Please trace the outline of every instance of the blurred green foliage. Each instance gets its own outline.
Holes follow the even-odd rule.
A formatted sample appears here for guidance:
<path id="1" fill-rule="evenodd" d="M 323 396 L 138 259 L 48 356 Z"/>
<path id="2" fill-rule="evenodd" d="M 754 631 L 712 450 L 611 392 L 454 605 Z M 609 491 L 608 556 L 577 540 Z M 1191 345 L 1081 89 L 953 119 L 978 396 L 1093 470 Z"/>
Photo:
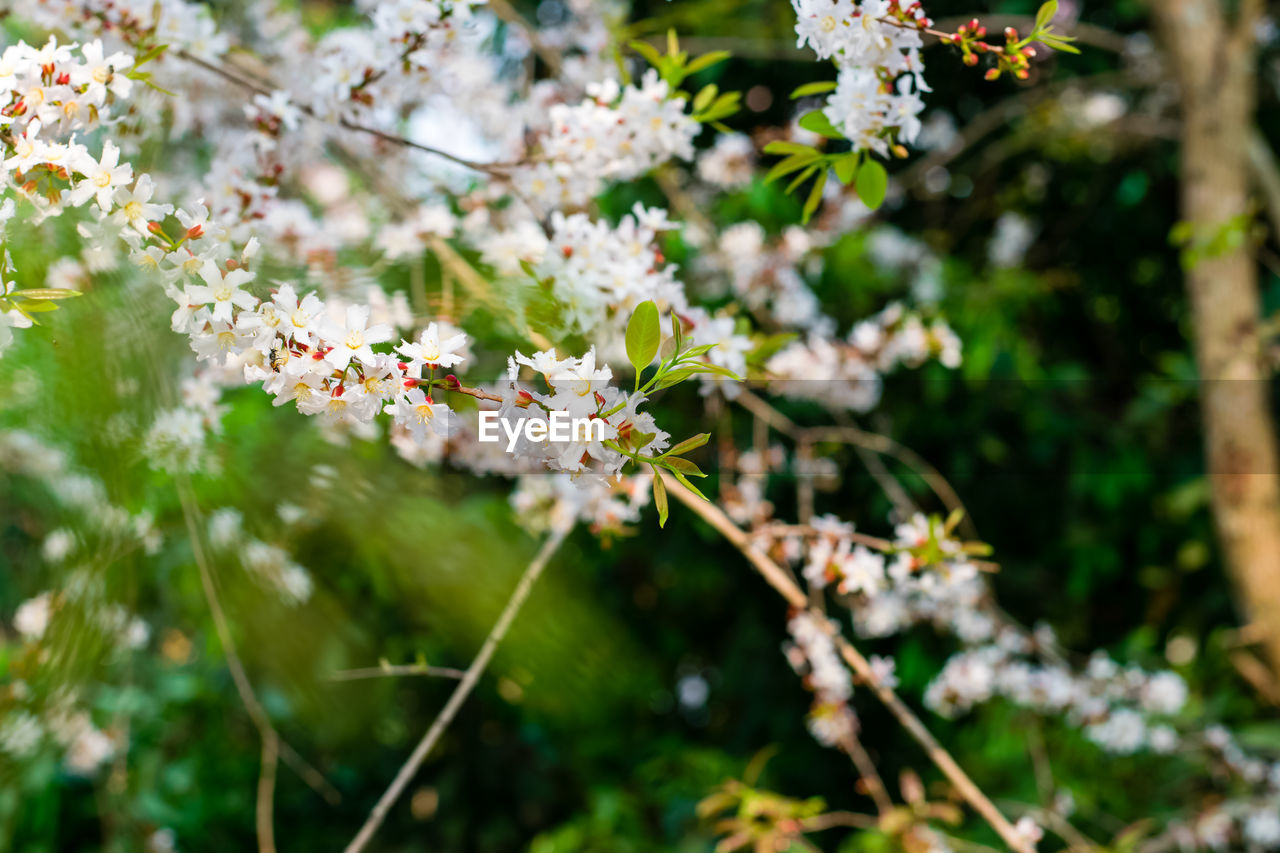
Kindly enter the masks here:
<path id="1" fill-rule="evenodd" d="M 965 343 L 965 365 L 956 376 L 938 368 L 891 379 L 871 426 L 913 448 L 949 476 L 1003 567 L 995 582 L 1004 606 L 1022 622 L 1050 622 L 1068 647 L 1165 667 L 1168 639 L 1189 636 L 1199 653 L 1175 667 L 1193 686 L 1189 717 L 1240 722 L 1258 747 L 1280 748 L 1279 727 L 1227 660 L 1236 616 L 1214 545 L 1203 478 L 1195 387 L 1177 250 L 1169 244 L 1177 192 L 1176 147 L 1160 135 L 1082 134 L 1061 121 L 1061 101 L 1010 83 L 983 84 L 950 55 L 930 54 L 931 104 L 954 111 L 961 126 L 1011 98 L 1029 99 L 987 140 L 952 164 L 952 193 L 911 197 L 881 214 L 945 258 L 942 309 Z M 802 725 L 809 699 L 779 651 L 785 614 L 782 604 L 712 532 L 677 508 L 660 537 L 651 513 L 637 536 L 600 544 L 580 531 L 556 557 L 483 681 L 382 831 L 379 851 L 711 851 L 715 839 L 694 805 L 766 746 L 778 746 L 761 783 L 793 797 L 821 796 L 833 808 L 867 811 L 845 758 L 814 743 Z M 252 534 L 271 538 L 282 499 L 306 508 L 309 521 L 282 542 L 313 575 L 317 594 L 302 607 L 283 606 L 232 565 L 214 566 L 251 677 L 285 738 L 325 773 L 342 797 L 332 806 L 283 767 L 275 801 L 282 850 L 331 850 L 346 841 L 448 695 L 451 682 L 413 678 L 332 682 L 333 671 L 388 660 L 466 666 L 536 545 L 510 516 L 506 482 L 409 468 L 381 441 L 354 441 L 338 452 L 309 423 L 252 391 L 232 393 L 217 456 L 222 470 L 194 481 L 201 512 L 236 506 Z M 92 567 L 108 592 L 152 623 L 151 652 L 116 660 L 84 638 L 71 641 L 98 715 L 129 721 L 128 771 L 91 782 L 68 775 L 52 759 L 0 774 L 0 846 L 22 851 L 140 850 L 154 828 L 172 827 L 183 851 L 251 849 L 258 738 L 237 698 L 204 603 L 171 479 L 148 470 L 137 446 L 109 440 L 113 417 L 143 424 L 172 398 L 185 344 L 167 330 L 168 303 L 116 274 L 105 274 L 88 297 L 65 305 L 0 360 L 0 427 L 34 430 L 102 482 L 116 505 L 155 508 L 159 526 L 170 533 L 157 556 L 101 554 Z M 1074 791 L 1082 828 L 1108 839 L 1132 816 L 1164 816 L 1202 782 L 1175 758 L 1107 758 L 1069 727 L 997 703 L 956 721 L 925 718 L 970 773 L 1001 802 L 1039 802 L 1034 755 L 1048 755 L 1057 786 Z M 627 37 L 646 37 L 676 26 L 683 39 L 739 37 L 789 56 L 793 11 L 778 0 L 638 2 Z M 51 584 L 39 545 L 50 529 L 74 525 L 32 478 L 0 478 L 0 614 Z M 903 279 L 876 271 L 862 234 L 852 233 L 830 249 L 817 289 L 830 313 L 845 324 L 906 293 Z M 790 91 L 827 73 L 817 62 L 740 56 L 703 74 L 723 90 L 763 87 L 770 96 L 727 122 L 739 130 L 788 121 Z M 951 648 L 926 630 L 865 646 L 896 658 L 904 696 L 914 703 Z M 773 232 L 800 219 L 799 202 L 758 181 L 708 212 L 717 223 L 755 219 Z M 843 454 L 844 484 L 818 504 L 882 532 L 889 507 L 852 452 Z M 887 779 L 925 759 L 880 708 L 859 699 L 865 740 Z M 1024 269 L 994 270 L 985 256 L 997 217 L 1012 210 L 1041 225 Z M 1065 81 L 1117 86 L 1115 56 L 1086 47 L 1081 57 L 1061 57 L 1034 86 L 1061 93 Z M 13 246 L 21 268 L 37 278 L 76 236 L 48 225 Z M 1086 9 L 1087 21 L 1128 34 L 1146 27 L 1142 3 L 1126 0 Z M 941 0 L 927 4 L 932 16 L 1032 12 L 1033 2 L 994 2 L 984 9 Z M 693 391 L 663 400 L 689 435 L 706 427 Z M 883 850 L 876 834 L 829 832 L 814 839 L 841 851 Z M 705 707 L 681 706 L 676 684 L 693 674 L 709 684 Z M 603 200 L 607 212 L 662 195 L 644 182 Z M 348 14 L 345 4 L 306 4 L 318 29 Z M 1272 132 L 1280 123 L 1275 87 L 1264 87 L 1260 122 Z M 925 485 L 895 467 L 923 504 L 936 510 Z M 1265 279 L 1268 308 L 1280 308 L 1280 276 Z M 971 820 L 963 832 L 987 844 L 995 838 Z M 792 415 L 818 423 L 822 413 L 794 405 Z M 785 518 L 791 495 L 774 495 Z"/>

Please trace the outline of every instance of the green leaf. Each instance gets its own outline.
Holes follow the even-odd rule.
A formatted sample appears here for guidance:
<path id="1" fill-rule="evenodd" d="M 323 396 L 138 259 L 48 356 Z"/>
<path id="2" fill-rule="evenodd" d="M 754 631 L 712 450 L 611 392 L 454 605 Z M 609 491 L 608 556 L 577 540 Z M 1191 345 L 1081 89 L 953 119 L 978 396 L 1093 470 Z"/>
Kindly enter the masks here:
<path id="1" fill-rule="evenodd" d="M 837 87 L 836 81 L 820 81 L 802 85 L 795 89 L 790 96 L 793 99 L 799 98 L 811 95 L 822 94 L 832 91 Z"/>
<path id="2" fill-rule="evenodd" d="M 716 346 L 716 344 L 706 344 L 694 346 L 686 350 L 682 353 L 681 361 L 686 362 L 704 355 Z"/>
<path id="3" fill-rule="evenodd" d="M 688 379 L 699 372 L 696 368 L 687 368 L 670 372 L 657 382 L 657 389 L 662 389 L 670 387 L 680 383 Z"/>
<path id="4" fill-rule="evenodd" d="M 701 433 L 680 442 L 663 454 L 664 457 L 678 456 L 705 445 L 711 436 L 707 433 Z"/>
<path id="5" fill-rule="evenodd" d="M 764 182 L 768 184 L 787 174 L 800 169 L 818 160 L 823 156 L 815 150 L 811 149 L 807 152 L 794 154 L 775 164 L 765 176 Z"/>
<path id="6" fill-rule="evenodd" d="M 638 385 L 639 375 L 653 360 L 660 346 L 660 319 L 658 309 L 652 301 L 646 301 L 637 306 L 628 324 L 625 335 L 625 346 L 628 357 L 636 371 Z"/>
<path id="7" fill-rule="evenodd" d="M 1057 14 L 1059 6 L 1058 0 L 1049 0 L 1042 5 L 1037 13 L 1035 21 L 1035 31 L 1038 31 L 1050 23 Z"/>
<path id="8" fill-rule="evenodd" d="M 718 92 L 718 87 L 714 84 L 708 84 L 702 88 L 694 98 L 692 104 L 694 112 L 700 112 L 706 108 L 715 98 Z"/>
<path id="9" fill-rule="evenodd" d="M 18 310 L 24 313 L 39 313 L 55 311 L 58 307 L 54 302 L 46 301 L 25 301 L 13 303 Z"/>
<path id="10" fill-rule="evenodd" d="M 792 192 L 801 184 L 819 170 L 819 165 L 815 164 L 810 166 L 800 173 L 787 187 L 785 191 L 788 195 Z"/>
<path id="11" fill-rule="evenodd" d="M 844 135 L 835 128 L 822 110 L 814 110 L 801 117 L 798 123 L 801 127 L 831 139 L 843 139 Z"/>
<path id="12" fill-rule="evenodd" d="M 656 48 L 646 42 L 637 40 L 629 43 L 630 47 L 642 56 L 652 65 L 656 67 L 660 65 L 662 61 L 661 55 Z"/>
<path id="13" fill-rule="evenodd" d="M 679 54 L 679 45 L 677 35 L 675 28 L 669 28 L 667 34 L 668 56 L 675 57 Z"/>
<path id="14" fill-rule="evenodd" d="M 853 152 L 849 152 L 835 160 L 833 164 L 835 173 L 838 179 L 842 184 L 847 185 L 853 182 L 860 159 L 860 155 Z"/>
<path id="15" fill-rule="evenodd" d="M 792 155 L 797 154 L 820 153 L 811 146 L 796 142 L 779 140 L 768 143 L 763 150 L 766 154 Z"/>
<path id="16" fill-rule="evenodd" d="M 666 489 L 660 473 L 655 465 L 653 468 L 653 490 L 654 502 L 659 514 L 659 523 L 660 527 L 664 527 L 667 519 L 669 510 Z"/>
<path id="17" fill-rule="evenodd" d="M 699 497 L 704 500 L 708 500 L 704 494 L 686 478 L 686 476 L 678 470 L 671 469 L 671 472 L 678 481 L 693 492 Z"/>
<path id="18" fill-rule="evenodd" d="M 652 442 L 656 436 L 656 433 L 644 433 L 634 429 L 630 434 L 629 439 L 631 446 L 637 450 L 642 449 Z"/>
<path id="19" fill-rule="evenodd" d="M 686 73 L 691 75 L 729 58 L 732 54 L 728 51 L 722 50 L 720 51 L 713 51 L 703 55 L 695 59 L 688 64 L 685 69 Z"/>
<path id="20" fill-rule="evenodd" d="M 887 189 L 888 175 L 883 165 L 872 159 L 868 159 L 858 170 L 856 181 L 856 190 L 859 197 L 867 207 L 873 210 L 878 209 L 883 203 Z"/>
<path id="21" fill-rule="evenodd" d="M 682 457 L 676 456 L 677 457 L 664 458 L 663 462 L 673 473 L 678 472 L 682 473 L 688 476 L 703 477 L 707 475 L 701 471 L 696 464 Z"/>
<path id="22" fill-rule="evenodd" d="M 83 295 L 80 291 L 52 288 L 35 288 L 31 289 L 22 289 L 11 292 L 10 296 L 20 296 L 28 299 L 39 300 L 57 300 L 74 298 Z"/>
<path id="23" fill-rule="evenodd" d="M 147 50 L 136 58 L 133 67 L 137 68 L 157 58 L 163 54 L 169 45 L 164 44 L 157 44 Z"/>
<path id="24" fill-rule="evenodd" d="M 694 120 L 706 123 L 714 123 L 739 111 L 741 94 L 735 91 L 721 94 L 708 108 L 693 115 Z"/>
<path id="25" fill-rule="evenodd" d="M 823 169 L 819 174 L 810 191 L 804 206 L 802 216 L 802 221 L 807 224 L 813 214 L 821 202 L 822 198 L 822 194 L 826 184 L 828 172 Z"/>

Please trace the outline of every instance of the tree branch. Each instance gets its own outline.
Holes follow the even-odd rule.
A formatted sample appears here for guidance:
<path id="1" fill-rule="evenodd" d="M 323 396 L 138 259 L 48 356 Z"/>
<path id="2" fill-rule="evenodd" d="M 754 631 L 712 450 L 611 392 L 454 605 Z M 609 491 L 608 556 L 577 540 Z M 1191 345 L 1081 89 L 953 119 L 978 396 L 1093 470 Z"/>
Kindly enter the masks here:
<path id="1" fill-rule="evenodd" d="M 1021 853 L 1034 853 L 1034 847 L 1015 831 L 1011 824 L 891 688 L 880 682 L 865 657 L 841 634 L 827 617 L 811 608 L 807 596 L 775 562 L 754 547 L 746 533 L 713 504 L 700 498 L 664 471 L 659 470 L 657 475 L 662 477 L 668 493 L 698 515 L 737 548 L 774 589 L 793 607 L 812 613 L 830 635 L 843 659 L 920 746 L 970 806 L 981 815 L 1010 848 Z"/>
<path id="2" fill-rule="evenodd" d="M 484 641 L 480 650 L 446 703 L 393 780 L 376 804 L 362 827 L 345 849 L 345 853 L 356 853 L 365 849 L 395 803 L 478 683 L 493 655 L 550 559 L 562 543 L 571 528 L 554 529 L 524 572 L 506 605 Z"/>

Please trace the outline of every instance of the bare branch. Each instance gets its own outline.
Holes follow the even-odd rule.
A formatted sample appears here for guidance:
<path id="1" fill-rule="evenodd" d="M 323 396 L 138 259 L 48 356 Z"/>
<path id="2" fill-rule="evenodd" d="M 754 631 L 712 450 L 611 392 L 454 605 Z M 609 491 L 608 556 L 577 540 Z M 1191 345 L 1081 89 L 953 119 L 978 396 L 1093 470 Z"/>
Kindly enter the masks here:
<path id="1" fill-rule="evenodd" d="M 345 853 L 356 853 L 365 849 L 395 803 L 478 683 L 493 655 L 550 559 L 571 529 L 566 527 L 553 530 L 522 575 L 514 591 L 471 664 L 444 706 L 373 809 L 362 827 L 345 849 Z"/>

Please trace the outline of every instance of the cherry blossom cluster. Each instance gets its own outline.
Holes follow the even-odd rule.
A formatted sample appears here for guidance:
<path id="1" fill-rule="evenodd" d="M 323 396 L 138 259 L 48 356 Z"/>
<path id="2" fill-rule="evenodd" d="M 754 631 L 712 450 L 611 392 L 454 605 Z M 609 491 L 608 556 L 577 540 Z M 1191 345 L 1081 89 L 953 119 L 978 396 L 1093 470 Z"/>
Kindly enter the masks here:
<path id="1" fill-rule="evenodd" d="M 517 177 L 517 184 L 539 202 L 555 208 L 582 204 L 600 193 L 606 180 L 624 180 L 634 178 L 673 158 L 694 159 L 693 140 L 702 126 L 685 112 L 685 98 L 674 95 L 655 69 L 648 69 L 638 83 L 624 86 L 612 79 L 588 86 L 587 97 L 578 105 L 558 104 L 551 106 L 541 160 Z"/>
<path id="2" fill-rule="evenodd" d="M 1168 753 L 1179 747 L 1179 735 L 1170 724 L 1152 721 L 1177 715 L 1184 707 L 1188 692 L 1184 680 L 1172 671 L 1148 672 L 1134 665 L 1122 667 L 1102 652 L 1095 653 L 1081 673 L 1060 662 L 1039 663 L 1027 657 L 1034 652 L 1032 641 L 1014 631 L 1000 631 L 997 641 L 955 654 L 929 686 L 924 703 L 940 714 L 953 717 L 997 696 L 1046 714 L 1062 714 L 1108 753 L 1130 754 L 1146 748 L 1158 753 Z"/>
<path id="3" fill-rule="evenodd" d="M 927 325 L 919 315 L 908 312 L 901 304 L 893 303 L 877 315 L 855 324 L 843 341 L 812 334 L 802 341 L 793 342 L 774 355 L 765 366 L 774 391 L 787 396 L 821 401 L 832 407 L 866 411 L 875 406 L 881 394 L 881 375 L 899 366 L 918 367 L 931 358 L 936 358 L 944 367 L 957 368 L 961 360 L 961 345 L 959 339 L 944 321 L 936 320 Z"/>
<path id="4" fill-rule="evenodd" d="M 154 38 L 173 49 L 182 49 L 199 56 L 213 57 L 223 54 L 229 46 L 228 37 L 219 33 L 206 4 L 184 0 L 13 0 L 9 5 L 14 14 L 44 29 L 55 30 L 72 29 L 77 37 L 85 40 L 112 37 L 135 46 L 148 38 Z"/>
<path id="5" fill-rule="evenodd" d="M 913 144 L 921 128 L 919 116 L 924 106 L 920 93 L 930 91 L 924 81 L 920 30 L 931 25 L 918 1 L 907 5 L 899 0 L 792 0 L 797 16 L 798 46 L 810 46 L 820 58 L 833 60 L 839 69 L 836 88 L 827 99 L 823 112 L 832 125 L 851 141 L 855 151 L 868 150 L 887 157 L 895 146 Z"/>
<path id="6" fill-rule="evenodd" d="M 630 310 L 643 301 L 653 300 L 660 308 L 682 311 L 687 308 L 683 285 L 675 278 L 676 266 L 665 263 L 656 242 L 660 233 L 674 228 L 665 211 L 636 205 L 631 214 L 622 217 L 615 226 L 582 213 L 552 215 L 552 233 L 533 268 L 540 281 L 549 281 L 557 302 L 564 311 L 567 327 L 603 344 L 616 339 L 630 315 Z"/>
<path id="7" fill-rule="evenodd" d="M 853 683 L 851 674 L 841 659 L 831 636 L 832 628 L 822 626 L 816 616 L 806 611 L 793 613 L 786 626 L 792 641 L 784 646 L 784 653 L 792 666 L 803 678 L 805 686 L 816 695 L 808 717 L 809 729 L 817 741 L 828 746 L 835 746 L 846 742 L 857 730 L 857 718 L 849 704 L 853 694 Z"/>
<path id="8" fill-rule="evenodd" d="M 120 148 L 109 139 L 104 142 L 98 158 L 75 139 L 77 135 L 111 124 L 113 108 L 129 94 L 134 82 L 127 76 L 135 60 L 126 53 L 105 54 L 101 41 L 79 46 L 59 45 L 53 37 L 40 49 L 21 42 L 4 50 L 0 57 L 0 187 L 6 197 L 2 217 L 7 220 L 13 215 L 12 196 L 19 195 L 38 207 L 42 216 L 57 216 L 66 206 L 79 207 L 92 200 L 103 213 L 112 213 L 119 224 L 145 231 L 148 219 L 159 213 L 149 205 L 152 188 L 149 181 L 140 179 L 132 192 L 126 188 L 134 176 L 130 164 L 120 162 Z"/>

